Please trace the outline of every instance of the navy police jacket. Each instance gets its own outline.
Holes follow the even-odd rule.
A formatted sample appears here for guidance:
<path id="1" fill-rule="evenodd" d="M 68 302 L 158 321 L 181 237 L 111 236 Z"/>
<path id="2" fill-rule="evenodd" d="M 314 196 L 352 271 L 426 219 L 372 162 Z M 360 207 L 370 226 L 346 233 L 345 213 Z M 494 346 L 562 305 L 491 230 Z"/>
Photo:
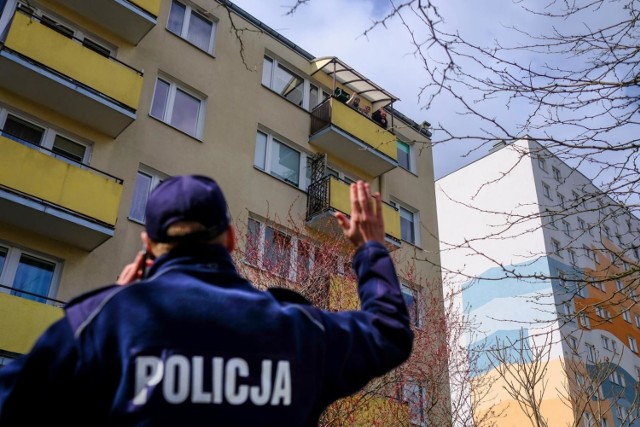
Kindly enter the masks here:
<path id="1" fill-rule="evenodd" d="M 178 247 L 155 261 L 146 279 L 127 286 L 109 286 L 78 297 L 65 306 L 65 315 L 45 332 L 30 351 L 0 370 L 0 425 L 32 425 L 30 421 L 62 422 L 66 425 L 152 426 L 315 426 L 322 412 L 329 404 L 362 388 L 366 383 L 399 365 L 409 357 L 413 341 L 409 318 L 392 261 L 383 245 L 369 241 L 355 253 L 353 265 L 357 274 L 361 311 L 327 312 L 299 301 L 256 289 L 238 274 L 227 251 L 222 246 Z"/>

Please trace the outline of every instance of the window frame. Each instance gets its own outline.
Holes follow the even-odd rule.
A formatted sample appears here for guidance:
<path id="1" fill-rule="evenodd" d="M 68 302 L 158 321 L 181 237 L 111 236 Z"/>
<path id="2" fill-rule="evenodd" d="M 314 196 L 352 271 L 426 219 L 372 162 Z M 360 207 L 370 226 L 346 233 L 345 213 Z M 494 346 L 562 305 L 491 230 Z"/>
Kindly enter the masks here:
<path id="1" fill-rule="evenodd" d="M 311 111 L 331 96 L 329 92 L 319 84 L 310 80 L 294 67 L 280 60 L 273 55 L 265 54 L 263 57 L 262 65 L 261 82 L 262 86 L 268 89 L 295 105 L 307 111 Z M 302 100 L 298 103 L 286 97 L 282 92 L 279 92 L 274 89 L 277 80 L 276 71 L 280 68 L 301 80 L 302 84 L 301 93 L 302 91 Z M 318 96 L 316 100 L 316 105 L 312 105 L 311 94 L 312 88 L 316 88 L 318 92 Z M 267 77 L 265 65 L 266 61 L 271 61 L 271 67 Z"/>
<path id="2" fill-rule="evenodd" d="M 207 103 L 207 97 L 191 88 L 164 74 L 160 74 L 156 77 L 149 112 L 149 116 L 163 123 L 172 128 L 177 130 L 198 140 L 202 140 Z M 196 119 L 194 134 L 190 133 L 187 129 L 183 129 L 171 123 L 175 110 L 174 110 L 177 92 L 179 91 L 199 101 L 198 113 Z M 163 108 L 162 117 L 155 115 L 153 111 L 158 93 L 158 82 L 161 81 L 169 86 Z"/>
<path id="3" fill-rule="evenodd" d="M 634 337 L 628 336 L 628 339 L 629 347 L 634 353 L 638 353 L 638 348 L 636 339 Z"/>
<path id="4" fill-rule="evenodd" d="M 401 239 L 402 241 L 417 247 L 420 247 L 421 243 L 420 226 L 420 218 L 419 211 L 397 200 L 392 199 L 390 203 L 394 208 L 398 209 L 400 215 L 401 225 Z M 411 215 L 413 219 L 411 223 L 412 225 L 413 237 L 413 241 L 405 239 L 405 237 L 402 232 L 403 211 Z"/>
<path id="5" fill-rule="evenodd" d="M 398 138 L 396 140 L 397 149 L 398 153 L 401 151 L 400 146 L 402 145 L 407 147 L 407 166 L 402 165 L 399 161 L 400 157 L 398 154 L 398 165 L 403 169 L 414 174 L 416 173 L 415 158 L 415 146 Z"/>
<path id="6" fill-rule="evenodd" d="M 296 147 L 291 144 L 284 142 L 279 138 L 275 136 L 272 133 L 259 128 L 256 133 L 256 140 L 254 150 L 254 159 L 253 164 L 255 168 L 289 185 L 297 188 L 303 191 L 307 191 L 308 187 L 311 183 L 309 179 L 309 155 L 305 152 Z M 298 184 L 292 181 L 278 175 L 273 172 L 273 148 L 274 144 L 278 144 L 284 146 L 293 151 L 297 152 L 299 156 L 298 173 Z M 257 164 L 258 152 L 259 148 L 258 139 L 258 134 L 265 135 L 264 151 L 261 155 L 261 159 L 264 164 L 264 168 Z"/>
<path id="7" fill-rule="evenodd" d="M 5 241 L 0 241 L 0 248 L 6 249 L 6 256 L 0 270 L 0 283 L 9 287 L 7 288 L 0 288 L 0 293 L 12 294 L 18 297 L 51 305 L 59 306 L 56 301 L 52 301 L 59 288 L 63 265 L 61 260 L 31 249 L 9 243 Z M 51 278 L 46 295 L 39 297 L 23 294 L 20 289 L 14 288 L 18 268 L 21 263 L 23 255 L 39 261 L 53 265 L 53 269 L 51 273 Z"/>
<path id="8" fill-rule="evenodd" d="M 170 32 L 191 45 L 208 54 L 214 55 L 214 51 L 215 43 L 217 38 L 218 20 L 211 16 L 210 14 L 196 6 L 192 6 L 191 3 L 172 0 L 167 17 L 167 22 L 165 28 Z M 211 24 L 211 32 L 209 36 L 209 41 L 206 49 L 192 41 L 188 38 L 191 25 L 191 21 L 194 14 Z M 169 24 L 170 24 L 174 4 L 178 4 L 184 7 L 184 12 L 179 33 L 170 28 Z"/>
<path id="9" fill-rule="evenodd" d="M 89 165 L 91 160 L 93 145 L 82 140 L 68 133 L 62 132 L 46 123 L 23 114 L 0 106 L 0 135 L 50 156 L 75 165 Z M 42 129 L 42 135 L 40 139 L 40 143 L 36 145 L 28 141 L 18 140 L 17 137 L 8 136 L 4 131 L 9 115 L 31 126 Z M 55 151 L 56 138 L 58 136 L 67 140 L 84 148 L 83 155 L 81 161 L 75 159 Z"/>
<path id="10" fill-rule="evenodd" d="M 132 221 L 141 224 L 145 224 L 146 220 L 145 212 L 145 208 L 148 197 L 155 187 L 168 177 L 170 175 L 158 171 L 145 165 L 140 164 L 136 172 L 136 177 L 134 181 L 134 187 L 132 191 L 131 201 L 127 218 Z M 150 183 L 149 188 L 145 190 L 144 198 L 144 202 L 141 201 L 137 204 L 142 206 L 142 218 L 140 218 L 133 216 L 134 200 L 143 196 L 139 192 L 138 183 L 138 179 L 141 174 L 148 176 L 150 179 Z"/>
<path id="11" fill-rule="evenodd" d="M 413 324 L 416 328 L 420 328 L 422 325 L 422 317 L 420 308 L 419 297 L 419 293 L 415 289 L 415 288 L 404 282 L 401 282 L 401 292 L 406 305 L 409 311 L 410 317 Z M 413 302 L 413 307 L 411 308 L 407 301 L 406 295 L 410 296 Z"/>
<path id="12" fill-rule="evenodd" d="M 547 199 L 552 200 L 553 200 L 552 196 L 551 195 L 551 187 L 547 184 L 544 182 L 541 183 L 542 186 L 543 194 Z"/>

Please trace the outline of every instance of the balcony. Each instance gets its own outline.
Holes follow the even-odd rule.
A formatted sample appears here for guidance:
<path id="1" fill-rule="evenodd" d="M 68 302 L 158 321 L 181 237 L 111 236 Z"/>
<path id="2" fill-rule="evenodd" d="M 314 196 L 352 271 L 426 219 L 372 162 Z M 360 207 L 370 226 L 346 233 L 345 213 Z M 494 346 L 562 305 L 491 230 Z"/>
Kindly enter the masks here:
<path id="1" fill-rule="evenodd" d="M 312 111 L 310 144 L 315 145 L 319 151 L 327 153 L 357 168 L 372 177 L 376 177 L 397 167 L 397 148 L 395 135 L 385 129 L 347 105 L 333 98 L 329 98 Z"/>
<path id="2" fill-rule="evenodd" d="M 54 322 L 63 316 L 63 311 L 61 308 L 33 301 L 6 293 L 6 288 L 0 288 L 0 349 L 15 353 L 23 354 L 29 351 L 39 336 Z"/>
<path id="3" fill-rule="evenodd" d="M 58 2 L 68 7 L 121 37 L 132 44 L 137 45 L 140 41 L 156 24 L 160 8 L 161 0 L 58 0 Z"/>
<path id="4" fill-rule="evenodd" d="M 308 226 L 321 232 L 341 235 L 342 231 L 333 216 L 334 212 L 339 211 L 348 215 L 350 212 L 350 195 L 349 184 L 332 176 L 329 176 L 311 184 L 308 189 L 307 210 L 306 222 Z M 399 212 L 392 206 L 383 202 L 383 217 L 384 221 L 387 246 L 390 250 L 397 249 L 400 245 L 401 239 L 400 216 Z"/>
<path id="5" fill-rule="evenodd" d="M 112 58 L 108 58 L 72 39 L 44 25 L 36 18 L 17 10 L 13 18 L 5 42 L 0 48 L 0 86 L 18 95 L 46 106 L 112 137 L 116 136 L 135 120 L 142 86 L 142 73 Z"/>
<path id="6" fill-rule="evenodd" d="M 123 188 L 122 180 L 80 164 L 72 164 L 69 160 L 58 158 L 44 153 L 42 148 L 26 145 L 0 135 L 0 221 L 90 251 L 113 236 Z"/>

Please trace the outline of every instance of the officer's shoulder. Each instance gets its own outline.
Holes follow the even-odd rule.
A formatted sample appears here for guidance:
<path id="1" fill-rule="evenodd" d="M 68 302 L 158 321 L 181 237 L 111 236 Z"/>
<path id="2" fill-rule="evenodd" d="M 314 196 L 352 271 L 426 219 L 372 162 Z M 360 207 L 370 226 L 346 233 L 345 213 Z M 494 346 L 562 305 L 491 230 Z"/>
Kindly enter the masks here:
<path id="1" fill-rule="evenodd" d="M 114 284 L 98 288 L 94 290 L 86 292 L 71 299 L 64 307 L 66 314 L 73 328 L 74 332 L 88 319 L 102 308 L 106 302 L 116 294 L 127 287 Z"/>

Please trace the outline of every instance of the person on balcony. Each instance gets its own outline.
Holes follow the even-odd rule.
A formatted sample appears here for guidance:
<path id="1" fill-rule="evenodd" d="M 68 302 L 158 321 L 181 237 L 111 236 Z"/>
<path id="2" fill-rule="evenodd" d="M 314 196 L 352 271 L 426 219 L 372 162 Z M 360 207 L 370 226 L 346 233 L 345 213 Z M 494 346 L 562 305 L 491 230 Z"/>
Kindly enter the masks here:
<path id="1" fill-rule="evenodd" d="M 372 116 L 372 119 L 385 129 L 387 129 L 388 128 L 387 115 L 383 108 L 380 108 L 374 112 Z"/>
<path id="2" fill-rule="evenodd" d="M 380 194 L 371 194 L 369 184 L 359 181 L 350 185 L 351 217 L 339 212 L 335 215 L 344 235 L 356 248 L 352 264 L 356 272 L 361 310 L 333 312 L 315 307 L 294 291 L 269 292 L 260 290 L 238 274 L 230 254 L 236 246 L 235 233 L 221 189 L 213 179 L 195 174 L 167 178 L 152 191 L 147 202 L 145 230 L 141 236 L 145 250 L 123 269 L 115 284 L 79 296 L 67 304 L 64 317 L 53 324 L 38 340 L 31 351 L 0 369 L 0 423 L 1 427 L 41 425 L 43 417 L 52 425 L 81 426 L 219 426 L 314 427 L 325 408 L 336 400 L 357 392 L 370 381 L 403 363 L 411 353 L 414 337 L 394 264 L 384 244 L 385 237 Z M 152 264 L 146 263 L 144 253 L 150 254 Z"/>

